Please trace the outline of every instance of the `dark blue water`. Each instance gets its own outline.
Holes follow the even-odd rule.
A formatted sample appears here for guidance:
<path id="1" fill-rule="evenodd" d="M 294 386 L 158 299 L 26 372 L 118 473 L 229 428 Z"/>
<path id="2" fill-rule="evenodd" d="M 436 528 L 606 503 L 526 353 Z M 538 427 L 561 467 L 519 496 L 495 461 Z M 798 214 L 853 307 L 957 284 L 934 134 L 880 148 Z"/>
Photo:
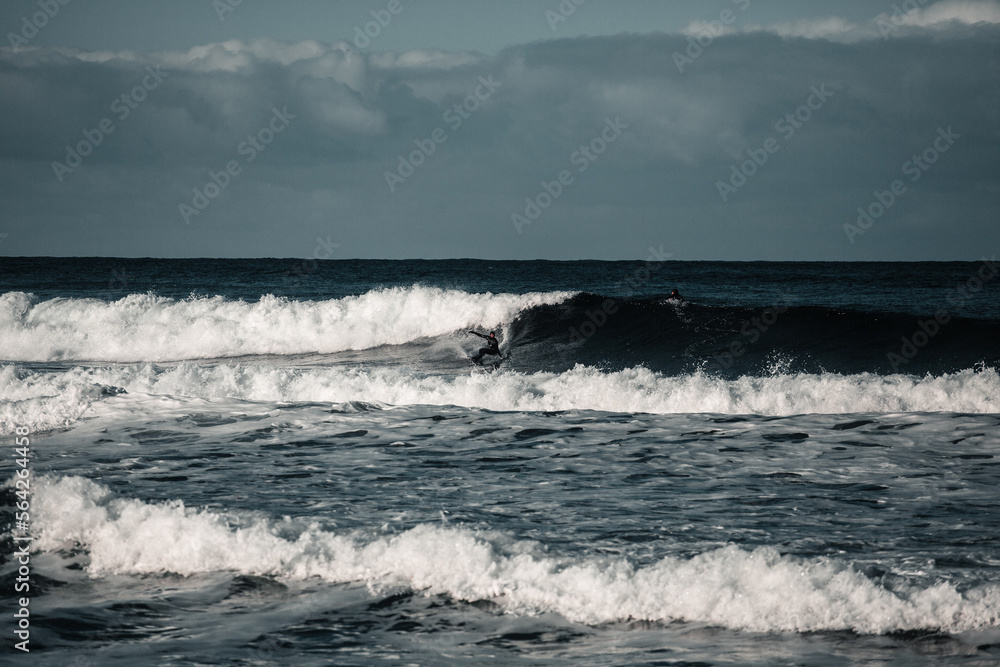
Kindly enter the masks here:
<path id="1" fill-rule="evenodd" d="M 989 261 L 961 263 L 785 263 L 642 262 L 500 262 L 477 260 L 417 261 L 186 260 L 14 259 L 0 266 L 0 291 L 30 291 L 38 300 L 73 297 L 115 301 L 129 294 L 150 294 L 179 300 L 218 295 L 230 300 L 256 301 L 268 294 L 299 302 L 338 299 L 379 289 L 418 286 L 483 293 L 575 292 L 579 295 L 559 303 L 526 310 L 508 325 L 524 369 L 565 370 L 578 363 L 616 370 L 640 365 L 670 375 L 707 370 L 729 377 L 766 374 L 779 362 L 787 371 L 854 373 L 940 373 L 996 364 L 1000 356 L 1000 298 L 996 298 L 995 265 Z M 681 307 L 666 298 L 677 288 L 689 303 Z"/>
<path id="2" fill-rule="evenodd" d="M 703 664 L 707 665 L 996 664 L 1000 658 L 1000 304 L 992 261 L 957 263 L 821 263 L 186 260 L 4 258 L 0 264 L 0 436 L 11 454 L 0 461 L 0 596 L 4 660 L 44 665 L 164 664 Z M 15 648 L 16 546 L 30 538 L 30 656 Z M 480 343 L 469 331 L 496 330 L 510 358 L 495 368 L 468 362 Z M 30 470 L 31 494 L 17 496 L 16 470 Z M 30 442 L 20 464 L 13 455 L 18 432 Z M 29 520 L 16 524 L 17 503 L 27 503 Z"/>
<path id="3" fill-rule="evenodd" d="M 75 296 L 115 299 L 130 293 L 151 293 L 174 298 L 185 298 L 193 294 L 221 295 L 233 299 L 255 300 L 265 293 L 296 299 L 326 299 L 361 294 L 378 287 L 421 285 L 453 288 L 473 292 L 526 292 L 568 290 L 612 297 L 665 298 L 675 287 L 690 300 L 704 305 L 765 307 L 786 302 L 791 294 L 802 304 L 865 312 L 895 312 L 927 315 L 942 307 L 965 317 L 1000 319 L 1000 299 L 995 295 L 996 260 L 988 257 L 972 262 L 722 262 L 658 261 L 653 257 L 645 261 L 362 260 L 43 258 L 3 258 L 0 262 L 0 291 L 29 291 L 43 298 Z M 986 281 L 970 292 L 969 280 L 977 278 L 985 265 Z"/>

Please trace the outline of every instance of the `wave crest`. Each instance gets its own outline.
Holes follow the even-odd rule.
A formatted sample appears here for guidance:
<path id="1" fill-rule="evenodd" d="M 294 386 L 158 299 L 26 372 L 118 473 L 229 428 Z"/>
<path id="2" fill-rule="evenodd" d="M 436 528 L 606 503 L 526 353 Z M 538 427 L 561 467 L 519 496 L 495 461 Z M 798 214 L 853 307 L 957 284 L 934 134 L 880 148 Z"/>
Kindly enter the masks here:
<path id="1" fill-rule="evenodd" d="M 266 294 L 257 302 L 234 301 L 221 297 L 197 297 L 181 300 L 147 294 L 132 294 L 111 303 L 95 299 L 56 298 L 40 302 L 32 295 L 14 291 L 0 296 L 0 354 L 9 361 L 40 361 L 82 360 L 123 362 L 185 360 L 267 354 L 330 353 L 371 348 L 446 334 L 474 326 L 492 327 L 513 320 L 521 310 L 540 305 L 560 303 L 574 294 L 570 292 L 515 294 L 472 294 L 459 290 L 416 286 L 373 290 L 361 295 L 322 301 L 294 301 Z"/>
<path id="2" fill-rule="evenodd" d="M 638 413 L 704 413 L 772 415 L 922 412 L 1000 413 L 1000 374 L 995 369 L 969 370 L 939 376 L 807 374 L 777 374 L 766 377 L 742 377 L 731 380 L 699 373 L 681 376 L 667 376 L 639 367 L 611 373 L 582 365 L 561 373 L 473 373 L 449 376 L 419 375 L 402 368 L 315 367 L 305 368 L 239 364 L 202 365 L 188 362 L 165 368 L 148 365 L 77 368 L 63 372 L 26 372 L 9 365 L 0 368 L 0 433 L 11 433 L 16 423 L 39 431 L 73 422 L 99 401 L 142 400 L 138 397 L 112 398 L 124 389 L 130 394 L 276 402 L 328 402 L 334 404 L 451 405 L 507 411 L 591 410 Z"/>
<path id="3" fill-rule="evenodd" d="M 317 577 L 332 583 L 363 582 L 375 588 L 403 586 L 431 595 L 442 594 L 468 601 L 495 599 L 506 612 L 521 614 L 558 613 L 575 622 L 598 624 L 630 619 L 667 622 L 679 619 L 759 632 L 848 630 L 868 634 L 927 629 L 957 632 L 996 625 L 1000 616 L 1000 587 L 990 583 L 961 592 L 947 582 L 912 582 L 890 589 L 870 579 L 846 562 L 828 558 L 805 558 L 783 555 L 770 546 L 749 550 L 731 545 L 688 558 L 667 557 L 638 569 L 623 557 L 550 555 L 542 546 L 493 531 L 423 524 L 396 535 L 334 534 L 311 524 L 293 526 L 258 516 L 228 517 L 212 511 L 187 508 L 180 500 L 157 504 L 114 497 L 106 487 L 80 477 L 40 478 L 33 503 L 42 530 L 34 546 L 50 552 L 71 543 L 82 545 L 89 554 L 90 575 L 192 574 L 224 570 L 296 580 Z"/>

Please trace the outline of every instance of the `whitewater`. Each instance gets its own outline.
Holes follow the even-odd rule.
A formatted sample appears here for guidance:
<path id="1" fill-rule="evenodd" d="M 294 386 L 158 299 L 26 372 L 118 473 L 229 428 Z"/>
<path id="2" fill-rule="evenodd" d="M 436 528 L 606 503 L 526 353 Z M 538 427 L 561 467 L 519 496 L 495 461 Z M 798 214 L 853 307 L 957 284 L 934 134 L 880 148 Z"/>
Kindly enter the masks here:
<path id="1" fill-rule="evenodd" d="M 95 299 L 54 298 L 42 301 L 30 294 L 16 292 L 0 295 L 0 326 L 6 359 L 24 361 L 87 360 L 120 361 L 161 361 L 264 354 L 326 353 L 365 349 L 442 335 L 474 326 L 497 326 L 532 306 L 559 303 L 573 295 L 564 291 L 545 294 L 469 294 L 463 291 L 416 287 L 384 289 L 338 299 L 302 302 L 266 295 L 252 303 L 220 297 L 176 299 L 134 293 L 112 302 Z"/>
<path id="2" fill-rule="evenodd" d="M 10 447 L 3 468 L 4 545 L 0 567 L 4 605 L 14 605 L 15 543 L 31 537 L 32 661 L 41 664 L 467 664 L 471 661 L 554 664 L 842 664 L 849 662 L 980 665 L 1000 661 L 1000 351 L 1000 306 L 987 292 L 949 308 L 947 322 L 925 340 L 913 337 L 943 306 L 936 297 L 976 272 L 977 264 L 764 264 L 666 262 L 645 281 L 632 281 L 642 262 L 325 262 L 295 285 L 285 281 L 287 261 L 35 259 L 14 259 L 0 267 L 0 436 Z M 481 341 L 468 331 L 496 331 L 509 358 L 496 369 L 469 364 Z M 17 496 L 15 437 L 28 433 L 31 496 Z M 888 356 L 913 339 L 922 343 L 899 369 Z M 18 501 L 31 505 L 28 531 L 14 525 Z M 130 284 L 108 283 L 127 269 Z M 677 287 L 687 301 L 666 298 Z"/>

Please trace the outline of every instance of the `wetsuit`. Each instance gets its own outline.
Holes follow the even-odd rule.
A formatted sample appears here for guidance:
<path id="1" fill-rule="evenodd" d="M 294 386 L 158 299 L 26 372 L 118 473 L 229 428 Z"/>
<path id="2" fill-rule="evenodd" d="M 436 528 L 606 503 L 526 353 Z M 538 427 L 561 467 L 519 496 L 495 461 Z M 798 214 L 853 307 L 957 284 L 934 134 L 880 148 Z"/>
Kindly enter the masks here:
<path id="1" fill-rule="evenodd" d="M 479 363 L 484 355 L 493 355 L 500 356 L 499 343 L 497 338 L 492 335 L 487 336 L 487 335 L 472 331 L 468 332 L 471 333 L 487 340 L 487 346 L 480 349 L 476 355 L 471 358 L 473 362 Z"/>

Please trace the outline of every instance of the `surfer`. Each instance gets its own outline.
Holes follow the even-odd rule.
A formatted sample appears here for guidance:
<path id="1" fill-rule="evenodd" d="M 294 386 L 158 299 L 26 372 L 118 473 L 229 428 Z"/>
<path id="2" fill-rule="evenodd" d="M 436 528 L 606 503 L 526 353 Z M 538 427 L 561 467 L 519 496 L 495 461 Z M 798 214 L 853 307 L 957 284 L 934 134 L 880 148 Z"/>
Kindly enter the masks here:
<path id="1" fill-rule="evenodd" d="M 485 355 L 492 355 L 501 356 L 498 339 L 496 337 L 494 332 L 490 332 L 489 335 L 484 334 L 474 331 L 469 331 L 468 333 L 484 338 L 487 342 L 487 346 L 480 349 L 476 355 L 470 358 L 474 363 L 479 363 Z"/>
<path id="2" fill-rule="evenodd" d="M 667 300 L 675 301 L 679 303 L 685 303 L 685 299 L 681 295 L 677 289 L 675 288 L 671 293 Z"/>

